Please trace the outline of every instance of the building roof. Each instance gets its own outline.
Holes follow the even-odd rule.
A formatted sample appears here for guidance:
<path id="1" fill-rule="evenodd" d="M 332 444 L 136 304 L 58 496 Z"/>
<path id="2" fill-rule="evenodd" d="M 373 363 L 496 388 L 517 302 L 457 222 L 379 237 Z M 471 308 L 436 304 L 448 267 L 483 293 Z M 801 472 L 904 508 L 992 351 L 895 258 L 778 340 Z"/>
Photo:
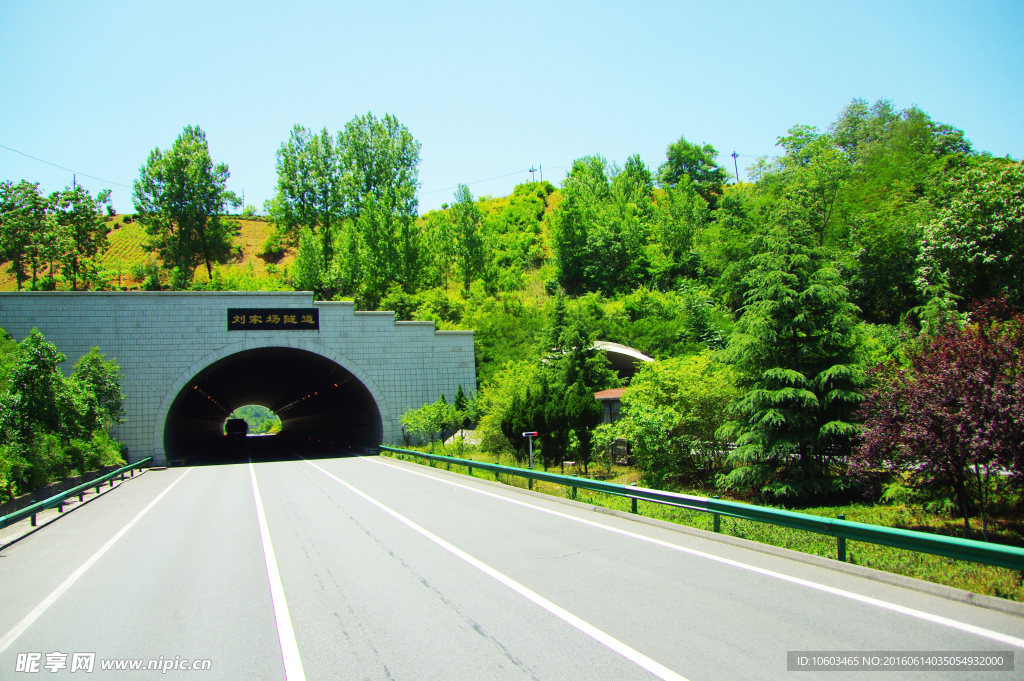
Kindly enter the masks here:
<path id="1" fill-rule="evenodd" d="M 630 377 L 636 373 L 640 364 L 654 361 L 653 358 L 647 356 L 635 349 L 621 344 L 604 341 L 596 341 L 593 347 L 604 351 L 612 369 L 618 374 L 620 378 Z"/>
<path id="2" fill-rule="evenodd" d="M 627 388 L 615 388 L 601 391 L 594 393 L 595 399 L 600 401 L 609 400 L 619 400 Z"/>

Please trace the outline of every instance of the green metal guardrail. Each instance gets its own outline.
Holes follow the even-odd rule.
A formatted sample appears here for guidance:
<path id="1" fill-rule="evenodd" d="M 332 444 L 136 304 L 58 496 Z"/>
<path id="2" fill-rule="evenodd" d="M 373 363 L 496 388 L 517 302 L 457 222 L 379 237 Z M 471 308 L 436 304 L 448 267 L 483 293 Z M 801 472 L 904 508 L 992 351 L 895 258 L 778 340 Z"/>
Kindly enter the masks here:
<path id="1" fill-rule="evenodd" d="M 152 457 L 148 457 L 139 461 L 116 470 L 53 496 L 42 501 L 10 514 L 0 517 L 0 528 L 4 528 L 10 524 L 31 516 L 32 520 L 32 526 L 36 526 L 36 514 L 49 508 L 58 507 L 59 512 L 63 512 L 64 501 L 70 496 L 79 495 L 79 501 L 83 501 L 85 490 L 95 486 L 97 495 L 103 482 L 109 482 L 113 486 L 113 479 L 119 475 L 123 481 L 125 472 L 130 471 L 133 478 L 136 468 L 152 461 Z"/>
<path id="2" fill-rule="evenodd" d="M 381 445 L 380 450 L 413 455 L 434 461 L 484 470 L 550 482 L 570 487 L 574 499 L 578 488 L 632 498 L 632 512 L 637 513 L 637 500 L 646 501 L 715 514 L 713 527 L 719 532 L 719 519 L 721 515 L 772 524 L 837 537 L 837 556 L 845 562 L 845 539 L 854 540 L 991 565 L 1024 572 L 1024 549 L 1009 546 L 849 521 L 840 516 L 834 519 L 778 509 L 721 500 L 716 497 L 709 498 L 617 484 L 577 477 L 487 463 L 390 447 Z"/>

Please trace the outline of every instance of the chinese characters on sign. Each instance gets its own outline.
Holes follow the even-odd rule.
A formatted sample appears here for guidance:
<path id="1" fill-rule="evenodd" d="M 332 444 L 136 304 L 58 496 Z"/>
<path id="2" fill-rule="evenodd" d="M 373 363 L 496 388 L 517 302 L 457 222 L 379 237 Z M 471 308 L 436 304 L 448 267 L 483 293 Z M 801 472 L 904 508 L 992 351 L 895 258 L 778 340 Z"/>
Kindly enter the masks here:
<path id="1" fill-rule="evenodd" d="M 228 308 L 228 331 L 259 330 L 319 330 L 319 308 L 311 308 L 249 309 L 245 308 Z"/>

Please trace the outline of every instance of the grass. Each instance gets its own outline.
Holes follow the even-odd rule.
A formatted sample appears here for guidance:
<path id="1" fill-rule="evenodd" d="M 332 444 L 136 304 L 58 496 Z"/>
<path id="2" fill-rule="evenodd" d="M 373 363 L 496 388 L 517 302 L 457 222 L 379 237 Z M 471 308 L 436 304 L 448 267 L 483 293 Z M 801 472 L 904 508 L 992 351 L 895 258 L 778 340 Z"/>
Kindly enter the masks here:
<path id="1" fill-rule="evenodd" d="M 1018 571 L 872 544 L 847 540 L 847 562 L 982 594 L 1018 601 L 1024 600 L 1024 588 Z M 845 514 L 847 520 L 899 528 L 934 532 L 955 536 L 963 536 L 962 520 L 940 516 L 908 505 L 847 504 L 849 505 L 800 509 L 804 513 L 826 517 Z M 742 519 L 720 517 L 720 529 L 723 534 L 832 559 L 836 558 L 836 538 Z M 644 516 L 709 531 L 713 531 L 711 514 L 638 501 L 638 513 Z M 629 512 L 631 503 L 627 498 L 579 489 L 575 500 L 584 503 Z M 525 489 L 529 486 L 525 478 L 476 470 L 474 476 Z M 628 485 L 640 479 L 636 470 L 624 467 L 614 467 L 607 481 Z M 533 490 L 559 497 L 571 498 L 569 487 L 535 480 Z M 1004 543 L 1021 544 L 1020 528 L 1013 523 L 1001 528 L 997 535 Z M 500 456 L 466 449 L 465 455 L 483 462 L 502 463 Z M 424 459 L 392 452 L 381 452 L 395 458 L 422 463 Z M 454 465 L 445 467 L 454 472 L 467 475 L 467 468 Z M 437 452 L 455 456 L 454 447 L 450 445 Z M 505 465 L 517 465 L 506 460 Z"/>

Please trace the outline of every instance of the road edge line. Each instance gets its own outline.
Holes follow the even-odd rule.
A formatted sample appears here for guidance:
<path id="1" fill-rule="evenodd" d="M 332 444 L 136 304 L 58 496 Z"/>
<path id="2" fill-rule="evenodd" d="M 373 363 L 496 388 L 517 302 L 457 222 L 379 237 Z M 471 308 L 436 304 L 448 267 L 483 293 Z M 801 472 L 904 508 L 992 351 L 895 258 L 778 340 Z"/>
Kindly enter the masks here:
<path id="1" fill-rule="evenodd" d="M 964 632 L 976 635 L 1020 648 L 1024 648 L 1024 640 L 1016 637 L 894 603 L 819 583 L 690 548 L 599 523 L 483 490 L 451 480 L 446 480 L 418 471 L 409 470 L 400 466 L 394 466 L 364 457 L 359 457 L 383 466 L 431 479 L 444 484 L 450 484 L 491 497 L 608 531 L 665 547 L 771 577 L 898 613 Z"/>

